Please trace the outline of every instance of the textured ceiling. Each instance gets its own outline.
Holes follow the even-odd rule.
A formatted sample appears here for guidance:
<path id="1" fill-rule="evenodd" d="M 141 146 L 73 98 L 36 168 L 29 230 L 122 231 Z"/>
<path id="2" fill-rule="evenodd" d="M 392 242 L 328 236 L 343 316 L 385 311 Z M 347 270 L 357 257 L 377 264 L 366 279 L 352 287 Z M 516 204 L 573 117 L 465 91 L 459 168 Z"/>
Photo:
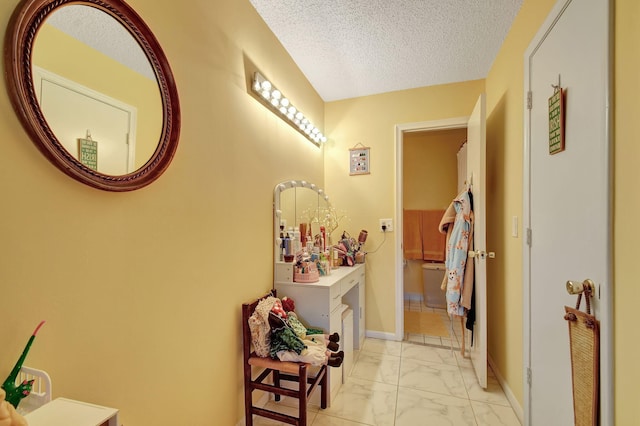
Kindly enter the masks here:
<path id="1" fill-rule="evenodd" d="M 151 79 L 156 79 L 155 74 L 144 52 L 130 33 L 117 21 L 105 12 L 93 7 L 77 5 L 58 8 L 45 22 L 51 25 L 139 73 Z M 93 64 L 81 64 L 89 68 Z"/>
<path id="2" fill-rule="evenodd" d="M 325 102 L 419 87 L 485 78 L 506 35 L 522 4 L 522 0 L 249 0 Z"/>

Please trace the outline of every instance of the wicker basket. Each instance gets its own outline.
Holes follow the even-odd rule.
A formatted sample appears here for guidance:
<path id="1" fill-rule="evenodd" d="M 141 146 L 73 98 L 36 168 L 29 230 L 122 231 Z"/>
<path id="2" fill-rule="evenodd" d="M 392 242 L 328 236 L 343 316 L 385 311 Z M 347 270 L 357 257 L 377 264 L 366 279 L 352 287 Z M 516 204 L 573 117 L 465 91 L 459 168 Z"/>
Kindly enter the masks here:
<path id="1" fill-rule="evenodd" d="M 594 426 L 598 425 L 599 391 L 599 323 L 594 316 L 570 307 L 565 306 L 566 313 L 565 317 L 568 321 L 570 341 L 575 426 Z"/>
<path id="2" fill-rule="evenodd" d="M 320 275 L 315 262 L 304 262 L 301 267 L 296 267 L 294 273 L 293 281 L 301 283 L 311 283 L 318 282 Z"/>
<path id="3" fill-rule="evenodd" d="M 311 283 L 318 282 L 319 280 L 319 274 L 318 270 L 313 272 L 305 273 L 297 273 L 299 272 L 294 273 L 294 282 L 305 283 Z"/>

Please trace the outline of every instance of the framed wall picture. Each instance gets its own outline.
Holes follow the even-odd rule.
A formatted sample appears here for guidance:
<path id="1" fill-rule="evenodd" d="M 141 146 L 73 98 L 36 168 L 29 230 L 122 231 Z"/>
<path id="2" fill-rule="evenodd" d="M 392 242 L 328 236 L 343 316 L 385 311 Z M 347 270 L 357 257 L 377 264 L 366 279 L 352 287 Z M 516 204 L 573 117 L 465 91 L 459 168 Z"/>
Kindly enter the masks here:
<path id="1" fill-rule="evenodd" d="M 370 148 L 362 146 L 349 149 L 350 175 L 370 174 Z"/>

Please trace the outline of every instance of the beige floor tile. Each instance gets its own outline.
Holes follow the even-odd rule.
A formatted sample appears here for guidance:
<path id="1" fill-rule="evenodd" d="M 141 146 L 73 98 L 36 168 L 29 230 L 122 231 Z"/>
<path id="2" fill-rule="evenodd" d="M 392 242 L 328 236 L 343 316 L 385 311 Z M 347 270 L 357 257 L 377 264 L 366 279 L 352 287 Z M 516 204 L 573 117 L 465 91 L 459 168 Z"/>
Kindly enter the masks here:
<path id="1" fill-rule="evenodd" d="M 370 425 L 366 423 L 355 422 L 337 417 L 326 415 L 319 413 L 315 418 L 311 426 L 355 426 Z"/>
<path id="2" fill-rule="evenodd" d="M 361 353 L 358 360 L 351 372 L 350 377 L 378 382 L 397 385 L 398 381 L 400 365 L 400 357 L 396 356 L 374 353 L 365 351 Z"/>
<path id="3" fill-rule="evenodd" d="M 405 342 L 402 348 L 402 359 L 411 359 L 453 365 L 458 365 L 454 354 L 451 350 L 443 348 L 437 348 L 424 345 L 418 345 Z"/>
<path id="4" fill-rule="evenodd" d="M 399 385 L 402 388 L 409 388 L 431 392 L 468 399 L 468 397 L 462 375 L 458 366 L 403 358 L 401 363 Z"/>
<path id="5" fill-rule="evenodd" d="M 478 383 L 474 368 L 465 367 L 460 369 L 470 400 L 511 407 L 502 388 L 496 378 L 492 375 L 488 375 L 487 380 L 487 389 L 482 389 Z"/>
<path id="6" fill-rule="evenodd" d="M 398 392 L 398 401 L 397 405 L 395 426 L 413 426 L 422 425 L 437 426 L 441 425 L 472 426 L 476 426 L 474 415 L 470 402 L 465 399 L 412 389 L 400 388 Z"/>
<path id="7" fill-rule="evenodd" d="M 402 342 L 384 340 L 367 338 L 363 345 L 362 352 L 369 352 L 378 353 L 396 356 L 400 356 L 402 347 Z"/>
<path id="8" fill-rule="evenodd" d="M 516 415 L 511 407 L 506 407 L 499 405 L 488 404 L 475 401 L 471 401 L 476 420 L 478 426 L 520 426 L 521 424 Z"/>
<path id="9" fill-rule="evenodd" d="M 381 426 L 386 425 L 392 426 L 394 423 L 397 393 L 397 386 L 354 378 L 350 377 L 348 381 L 342 386 L 331 406 L 322 412 L 326 415 L 369 425 Z"/>

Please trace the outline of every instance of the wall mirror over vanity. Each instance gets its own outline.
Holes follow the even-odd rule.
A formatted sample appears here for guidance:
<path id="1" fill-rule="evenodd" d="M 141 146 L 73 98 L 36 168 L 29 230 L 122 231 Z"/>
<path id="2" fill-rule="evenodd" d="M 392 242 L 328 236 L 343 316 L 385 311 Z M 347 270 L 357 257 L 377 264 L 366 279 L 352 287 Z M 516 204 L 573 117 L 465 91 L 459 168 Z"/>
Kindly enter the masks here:
<path id="1" fill-rule="evenodd" d="M 6 84 L 13 107 L 27 133 L 43 155 L 61 171 L 84 184 L 107 191 L 128 191 L 141 188 L 156 180 L 168 167 L 177 148 L 180 126 L 180 110 L 177 90 L 169 64 L 158 41 L 140 16 L 122 0 L 22 0 L 10 19 L 5 39 L 4 54 Z"/>
<path id="2" fill-rule="evenodd" d="M 329 368 L 330 398 L 334 397 L 352 367 L 354 349 L 360 349 L 364 341 L 365 331 L 365 265 L 343 266 L 330 268 L 325 274 L 321 274 L 315 279 L 298 279 L 295 274 L 296 258 L 286 262 L 285 255 L 288 251 L 282 244 L 284 234 L 291 234 L 294 240 L 301 241 L 305 233 L 311 237 L 311 243 L 318 252 L 322 233 L 321 227 L 330 235 L 337 227 L 334 214 L 335 210 L 329 201 L 329 197 L 318 185 L 297 179 L 277 184 L 274 191 L 274 287 L 278 292 L 279 297 L 287 296 L 295 301 L 297 315 L 309 326 L 323 329 L 328 333 L 338 332 L 341 336 L 341 349 L 346 353 L 341 368 Z M 309 248 L 307 252 L 315 249 Z"/>

